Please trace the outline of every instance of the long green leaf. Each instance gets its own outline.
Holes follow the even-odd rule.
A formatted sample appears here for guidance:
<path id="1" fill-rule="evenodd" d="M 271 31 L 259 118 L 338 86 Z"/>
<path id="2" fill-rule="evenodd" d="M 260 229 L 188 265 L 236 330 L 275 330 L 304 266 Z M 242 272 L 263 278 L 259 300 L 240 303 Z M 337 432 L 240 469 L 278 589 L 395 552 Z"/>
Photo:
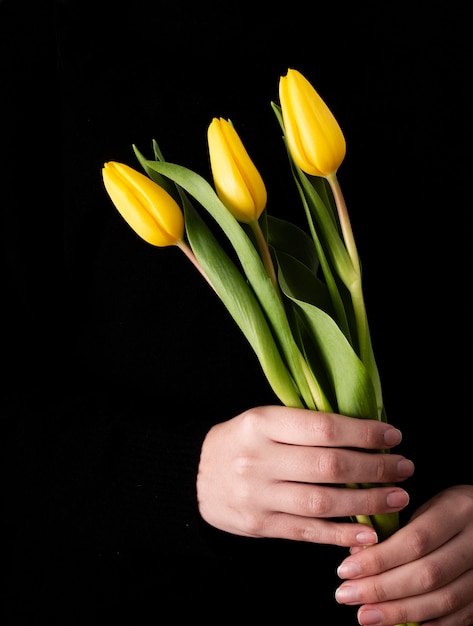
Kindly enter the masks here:
<path id="1" fill-rule="evenodd" d="M 376 394 L 369 373 L 333 319 L 326 313 L 317 307 L 294 297 L 285 281 L 284 276 L 280 274 L 280 284 L 285 294 L 297 305 L 314 341 L 318 353 L 324 364 L 332 385 L 337 402 L 337 411 L 348 416 L 376 419 L 378 414 L 377 409 Z"/>
<path id="2" fill-rule="evenodd" d="M 334 314 L 332 302 L 326 284 L 310 271 L 306 265 L 293 255 L 279 249 L 274 251 L 274 255 L 277 261 L 278 271 L 283 276 L 286 287 L 291 296 L 319 307 L 333 317 Z"/>
<path id="3" fill-rule="evenodd" d="M 252 347 L 257 356 L 266 378 L 280 400 L 287 406 L 304 407 L 293 380 L 284 364 L 265 317 L 255 296 L 240 272 L 222 248 L 189 201 L 184 206 L 185 211 L 186 229 L 191 247 L 205 273 L 218 295 Z"/>
<path id="4" fill-rule="evenodd" d="M 288 254 L 302 262 L 315 276 L 319 268 L 319 259 L 316 252 L 312 238 L 304 231 L 299 227 L 288 221 L 271 215 L 267 215 L 268 233 L 268 242 L 274 249 Z"/>
<path id="5" fill-rule="evenodd" d="M 348 307 L 342 289 L 346 289 L 339 277 L 336 269 L 331 264 L 326 249 L 327 245 L 319 235 L 321 235 L 314 222 L 314 212 L 309 203 L 309 199 L 306 195 L 297 174 L 294 163 L 291 160 L 291 166 L 296 186 L 299 192 L 302 204 L 305 211 L 309 228 L 312 234 L 313 243 L 317 253 L 322 271 L 333 306 L 337 322 L 347 338 L 353 346 L 352 331 L 350 322 L 352 318 L 351 311 L 351 301 Z M 327 219 L 330 214 L 327 211 Z"/>

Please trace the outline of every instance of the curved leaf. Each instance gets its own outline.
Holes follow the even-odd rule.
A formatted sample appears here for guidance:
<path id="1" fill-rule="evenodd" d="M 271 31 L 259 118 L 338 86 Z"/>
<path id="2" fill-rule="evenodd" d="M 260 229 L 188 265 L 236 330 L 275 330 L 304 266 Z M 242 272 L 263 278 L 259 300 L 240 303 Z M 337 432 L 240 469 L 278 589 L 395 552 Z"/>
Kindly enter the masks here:
<path id="1" fill-rule="evenodd" d="M 257 356 L 266 377 L 277 396 L 287 406 L 304 407 L 296 387 L 281 357 L 265 317 L 255 296 L 240 272 L 223 250 L 209 229 L 189 202 L 184 206 L 187 231 L 190 245 L 200 264 L 215 290 L 231 315 L 249 342 Z"/>
<path id="2" fill-rule="evenodd" d="M 292 297 L 286 291 L 283 279 L 281 285 L 287 295 L 300 309 L 301 315 L 314 340 L 315 345 L 331 383 L 337 403 L 337 412 L 354 417 L 378 419 L 377 405 L 375 391 L 369 373 L 339 328 L 330 316 L 316 306 Z"/>
<path id="3" fill-rule="evenodd" d="M 268 232 L 268 243 L 277 251 L 282 251 L 297 259 L 302 263 L 315 275 L 319 267 L 319 261 L 312 238 L 300 228 L 292 223 L 283 219 L 269 215 L 267 216 Z"/>
<path id="4" fill-rule="evenodd" d="M 292 298 L 295 298 L 317 306 L 325 311 L 333 317 L 333 308 L 329 293 L 326 284 L 307 268 L 308 267 L 297 258 L 281 250 L 275 250 L 275 256 L 277 261 L 280 279 L 283 277 L 284 283 L 284 292 Z"/>

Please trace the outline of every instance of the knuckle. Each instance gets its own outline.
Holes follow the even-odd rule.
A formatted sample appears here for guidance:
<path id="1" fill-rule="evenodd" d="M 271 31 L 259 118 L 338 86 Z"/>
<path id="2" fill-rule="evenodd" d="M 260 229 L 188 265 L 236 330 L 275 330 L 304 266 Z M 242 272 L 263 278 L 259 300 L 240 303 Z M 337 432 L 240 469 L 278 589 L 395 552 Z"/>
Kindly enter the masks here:
<path id="1" fill-rule="evenodd" d="M 326 413 L 320 412 L 315 412 L 314 419 L 310 421 L 310 426 L 312 430 L 314 435 L 319 439 L 329 442 L 333 440 L 336 433 L 336 425 L 334 420 L 331 415 Z"/>
<path id="2" fill-rule="evenodd" d="M 370 552 L 366 552 L 364 556 L 364 561 L 363 568 L 366 573 L 370 575 L 374 575 L 385 571 L 386 567 L 384 560 L 381 555 L 374 553 Z"/>
<path id="3" fill-rule="evenodd" d="M 319 543 L 321 540 L 320 534 L 317 525 L 313 524 L 313 520 L 307 520 L 306 522 L 302 522 L 292 527 L 291 536 L 293 540 L 311 543 Z"/>
<path id="4" fill-rule="evenodd" d="M 386 600 L 388 596 L 385 589 L 384 589 L 383 585 L 375 581 L 373 583 L 372 589 L 375 595 L 376 601 L 377 602 L 382 602 Z"/>
<path id="5" fill-rule="evenodd" d="M 309 525 L 305 525 L 297 528 L 295 534 L 294 539 L 300 541 L 312 543 L 318 543 L 320 539 L 318 534 L 315 528 Z"/>
<path id="6" fill-rule="evenodd" d="M 419 558 L 427 553 L 429 549 L 430 539 L 429 532 L 423 528 L 418 527 L 410 533 L 407 538 L 408 546 L 412 552 L 415 559 Z"/>
<path id="7" fill-rule="evenodd" d="M 388 455 L 377 455 L 376 457 L 375 478 L 375 482 L 381 483 L 385 482 L 386 477 L 387 465 Z"/>
<path id="8" fill-rule="evenodd" d="M 317 460 L 317 468 L 320 479 L 325 479 L 318 482 L 337 482 L 337 478 L 340 474 L 342 469 L 342 464 L 340 456 L 335 453 L 337 452 L 330 450 L 324 450 L 319 453 Z"/>
<path id="9" fill-rule="evenodd" d="M 266 412 L 265 407 L 254 407 L 244 412 L 240 417 L 246 429 L 251 432 L 259 429 L 261 422 L 266 418 Z"/>
<path id="10" fill-rule="evenodd" d="M 409 617 L 406 609 L 402 606 L 401 606 L 396 614 L 396 622 L 402 624 L 407 624 L 410 618 Z"/>
<path id="11" fill-rule="evenodd" d="M 239 477 L 243 477 L 251 476 L 254 472 L 255 467 L 256 463 L 254 458 L 248 454 L 239 454 L 234 460 L 234 469 L 236 473 Z"/>
<path id="12" fill-rule="evenodd" d="M 378 423 L 370 420 L 366 420 L 365 428 L 363 430 L 360 436 L 362 437 L 362 445 L 359 447 L 370 449 L 377 447 L 379 444 L 379 440 Z"/>
<path id="13" fill-rule="evenodd" d="M 435 562 L 428 562 L 424 567 L 422 574 L 422 588 L 426 591 L 432 590 L 437 588 L 439 584 L 442 580 L 442 569 L 439 564 Z"/>
<path id="14" fill-rule="evenodd" d="M 302 503 L 302 508 L 305 514 L 309 515 L 311 517 L 323 517 L 331 510 L 331 499 L 324 489 L 315 489 L 310 491 L 309 495 L 305 497 Z"/>
<path id="15" fill-rule="evenodd" d="M 231 488 L 234 500 L 238 505 L 239 509 L 250 508 L 255 495 L 254 487 L 252 486 L 251 477 L 254 472 L 255 462 L 250 456 L 240 456 L 234 460 L 234 471 L 236 479 L 234 480 Z"/>
<path id="16" fill-rule="evenodd" d="M 461 605 L 461 600 L 459 596 L 456 592 L 454 586 L 449 587 L 445 588 L 441 591 L 441 596 L 439 599 L 442 607 L 445 607 L 446 611 L 446 615 L 453 613 Z"/>
<path id="17" fill-rule="evenodd" d="M 248 510 L 243 513 L 241 513 L 242 525 L 248 535 L 255 537 L 259 537 L 264 536 L 265 522 L 264 516 Z"/>

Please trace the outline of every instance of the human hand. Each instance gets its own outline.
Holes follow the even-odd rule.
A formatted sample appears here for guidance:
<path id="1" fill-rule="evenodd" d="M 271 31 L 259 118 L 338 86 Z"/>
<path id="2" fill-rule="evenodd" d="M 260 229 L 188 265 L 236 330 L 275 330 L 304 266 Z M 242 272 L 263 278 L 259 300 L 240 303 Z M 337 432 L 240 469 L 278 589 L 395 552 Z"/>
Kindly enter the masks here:
<path id="1" fill-rule="evenodd" d="M 330 518 L 388 513 L 402 510 L 408 503 L 408 495 L 403 489 L 393 486 L 354 489 L 345 487 L 345 483 L 396 483 L 413 474 L 413 464 L 401 455 L 373 453 L 374 450 L 387 450 L 401 442 L 401 433 L 388 424 L 378 421 L 279 406 L 264 406 L 255 408 L 213 427 L 204 439 L 197 480 L 197 493 L 200 515 L 212 526 L 236 535 L 279 538 L 343 546 L 368 545 L 377 542 L 376 534 L 369 526 L 350 522 L 337 522 Z"/>
<path id="2" fill-rule="evenodd" d="M 352 605 L 362 605 L 358 612 L 359 623 L 366 626 L 391 626 L 416 620 L 426 626 L 471 626 L 473 622 L 473 485 L 459 485 L 442 491 L 417 510 L 408 524 L 380 544 L 363 549 L 354 546 L 351 555 L 339 566 L 339 576 L 348 580 L 342 583 L 336 593 L 337 602 Z"/>

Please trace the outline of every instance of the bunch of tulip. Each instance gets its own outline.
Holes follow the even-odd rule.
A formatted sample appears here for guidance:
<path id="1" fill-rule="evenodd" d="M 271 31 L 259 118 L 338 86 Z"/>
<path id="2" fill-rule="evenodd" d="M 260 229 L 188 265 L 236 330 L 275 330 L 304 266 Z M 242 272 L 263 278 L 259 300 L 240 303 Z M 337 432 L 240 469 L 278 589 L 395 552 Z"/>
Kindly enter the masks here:
<path id="1" fill-rule="evenodd" d="M 360 262 L 346 206 L 336 173 L 346 154 L 345 138 L 334 116 L 314 88 L 300 72 L 290 69 L 279 81 L 279 103 L 271 103 L 282 133 L 291 170 L 307 220 L 307 232 L 291 222 L 269 215 L 266 186 L 231 121 L 214 117 L 208 128 L 208 145 L 213 186 L 204 178 L 183 166 L 165 161 L 157 142 L 153 141 L 154 159 L 146 159 L 134 145 L 134 151 L 144 174 L 122 163 L 108 162 L 103 169 L 103 180 L 110 198 L 123 217 L 141 238 L 155 246 L 176 246 L 184 252 L 217 294 L 251 345 L 274 392 L 284 405 L 339 413 L 353 417 L 385 420 L 386 416 L 378 370 L 373 352 L 363 292 Z M 357 516 L 355 520 L 373 526 L 382 541 L 399 527 L 398 514 Z M 234 253 L 230 256 L 215 233 L 224 234 Z M 213 230 L 199 212 L 204 209 L 220 228 Z M 353 484 L 353 488 L 370 486 Z"/>

